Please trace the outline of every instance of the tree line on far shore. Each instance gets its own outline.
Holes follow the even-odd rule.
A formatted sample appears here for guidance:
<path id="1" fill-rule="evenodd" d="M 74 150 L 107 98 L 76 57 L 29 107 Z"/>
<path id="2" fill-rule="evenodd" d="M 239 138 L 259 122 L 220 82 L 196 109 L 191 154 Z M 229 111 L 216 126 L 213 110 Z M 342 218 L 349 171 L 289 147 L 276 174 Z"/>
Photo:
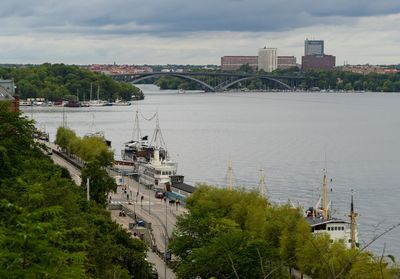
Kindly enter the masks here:
<path id="1" fill-rule="evenodd" d="M 129 83 L 123 83 L 115 81 L 110 77 L 103 74 L 92 72 L 86 69 L 73 65 L 56 64 L 44 63 L 46 64 L 18 67 L 4 67 L 0 68 L 0 77 L 4 79 L 14 79 L 21 99 L 34 98 L 43 98 L 50 101 L 69 100 L 89 101 L 91 96 L 93 100 L 97 99 L 97 91 L 99 91 L 99 100 L 115 101 L 117 99 L 128 101 L 133 99 L 140 100 L 144 98 L 142 91 L 138 88 Z"/>

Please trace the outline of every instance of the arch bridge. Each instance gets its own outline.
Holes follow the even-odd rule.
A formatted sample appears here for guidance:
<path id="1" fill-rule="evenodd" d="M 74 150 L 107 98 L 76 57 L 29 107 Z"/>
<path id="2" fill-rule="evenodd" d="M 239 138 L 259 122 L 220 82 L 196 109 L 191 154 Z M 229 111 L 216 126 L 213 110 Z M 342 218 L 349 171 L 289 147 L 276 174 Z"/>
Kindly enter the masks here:
<path id="1" fill-rule="evenodd" d="M 137 83 L 149 79 L 165 76 L 177 77 L 197 83 L 207 92 L 215 92 L 228 90 L 233 85 L 250 80 L 255 79 L 267 80 L 275 84 L 280 88 L 284 90 L 294 91 L 298 85 L 304 78 L 304 76 L 293 76 L 275 75 L 255 74 L 237 73 L 215 72 L 147 72 L 149 73 L 126 74 L 119 74 L 111 75 L 112 78 L 118 81 Z"/>

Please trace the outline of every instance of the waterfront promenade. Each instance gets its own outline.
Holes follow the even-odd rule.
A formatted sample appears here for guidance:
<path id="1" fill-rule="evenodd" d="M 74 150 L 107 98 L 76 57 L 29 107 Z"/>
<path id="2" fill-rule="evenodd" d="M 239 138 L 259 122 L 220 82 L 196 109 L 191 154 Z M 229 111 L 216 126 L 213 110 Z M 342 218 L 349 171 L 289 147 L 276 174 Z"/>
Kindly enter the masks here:
<path id="1" fill-rule="evenodd" d="M 136 181 L 127 177 L 123 177 L 124 185 L 118 186 L 117 193 L 110 193 L 109 206 L 111 217 L 113 220 L 131 233 L 133 237 L 141 237 L 141 232 L 147 236 L 151 235 L 150 241 L 144 241 L 148 244 L 147 258 L 150 263 L 154 264 L 159 274 L 159 278 L 168 279 L 172 279 L 176 277 L 171 269 L 164 264 L 163 257 L 166 245 L 168 242 L 176 222 L 176 217 L 184 212 L 185 208 L 178 206 L 169 204 L 168 200 L 158 199 L 154 197 L 155 192 L 141 185 Z M 77 185 L 81 185 L 80 170 L 76 166 L 64 158 L 57 152 L 53 152 L 51 158 L 55 163 L 68 169 L 73 180 Z M 125 214 L 129 211 L 136 215 L 136 221 L 143 220 L 147 228 L 141 226 L 131 225 L 135 223 L 134 216 L 127 214 L 119 216 L 123 209 Z M 45 143 L 54 150 L 58 150 L 57 146 L 51 143 Z M 119 175 L 117 172 L 109 171 L 110 176 Z M 126 194 L 125 191 L 125 184 L 126 186 Z"/>

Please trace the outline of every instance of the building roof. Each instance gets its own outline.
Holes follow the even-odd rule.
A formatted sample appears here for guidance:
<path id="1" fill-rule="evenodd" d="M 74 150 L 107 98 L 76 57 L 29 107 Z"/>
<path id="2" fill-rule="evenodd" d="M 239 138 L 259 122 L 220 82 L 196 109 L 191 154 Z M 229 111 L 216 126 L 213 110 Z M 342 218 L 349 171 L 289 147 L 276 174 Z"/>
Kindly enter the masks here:
<path id="1" fill-rule="evenodd" d="M 185 183 L 176 183 L 178 184 L 173 184 L 171 187 L 175 188 L 180 190 L 191 194 L 192 193 L 197 189 L 195 187 Z"/>
<path id="2" fill-rule="evenodd" d="M 322 218 L 314 217 L 316 218 L 308 217 L 306 219 L 310 225 L 311 226 L 313 227 L 320 224 L 330 224 L 328 223 L 344 224 L 342 223 L 350 224 L 350 222 L 342 219 L 332 218 L 325 220 Z"/>
<path id="3" fill-rule="evenodd" d="M 0 85 L 0 100 L 5 100 L 10 101 L 14 100 L 14 98 L 4 87 Z"/>

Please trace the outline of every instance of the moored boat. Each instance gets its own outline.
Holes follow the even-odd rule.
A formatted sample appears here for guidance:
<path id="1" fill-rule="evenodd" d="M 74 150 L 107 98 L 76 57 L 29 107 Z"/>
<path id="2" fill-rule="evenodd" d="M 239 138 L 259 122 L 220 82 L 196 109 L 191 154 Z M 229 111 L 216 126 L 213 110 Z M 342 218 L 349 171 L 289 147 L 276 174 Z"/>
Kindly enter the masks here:
<path id="1" fill-rule="evenodd" d="M 122 159 L 126 161 L 130 161 L 139 163 L 142 162 L 146 163 L 150 162 L 151 158 L 154 154 L 155 146 L 148 140 L 148 136 L 142 136 L 141 131 L 139 125 L 139 113 L 136 109 L 133 131 L 133 139 L 128 142 L 124 143 L 124 148 L 121 153 Z M 165 148 L 160 145 L 158 148 L 159 156 L 161 160 L 165 160 L 167 156 L 167 152 L 166 152 Z M 158 127 L 154 133 L 152 142 L 157 141 L 157 137 L 161 137 L 161 133 Z"/>
<path id="2" fill-rule="evenodd" d="M 127 101 L 125 101 L 117 99 L 116 101 L 111 103 L 112 106 L 130 106 L 131 104 L 131 102 Z"/>
<path id="3" fill-rule="evenodd" d="M 171 176 L 177 175 L 177 163 L 173 161 L 169 160 L 160 160 L 159 154 L 159 150 L 156 148 L 154 151 L 154 155 L 150 161 L 150 162 L 143 164 L 139 164 L 138 169 L 139 178 L 139 182 L 151 188 L 158 189 L 165 191 L 170 187 L 171 183 Z"/>
<path id="4" fill-rule="evenodd" d="M 350 221 L 337 218 L 333 217 L 330 208 L 330 203 L 327 202 L 326 179 L 327 181 L 326 173 L 324 173 L 323 180 L 323 188 L 322 186 L 323 197 L 320 198 L 318 202 L 314 207 L 310 207 L 306 212 L 306 219 L 311 227 L 311 231 L 315 234 L 319 234 L 324 233 L 328 234 L 332 241 L 343 241 L 347 248 L 351 248 L 358 247 L 358 238 L 356 225 L 355 218 L 358 215 L 354 212 L 353 197 L 351 199 Z"/>

